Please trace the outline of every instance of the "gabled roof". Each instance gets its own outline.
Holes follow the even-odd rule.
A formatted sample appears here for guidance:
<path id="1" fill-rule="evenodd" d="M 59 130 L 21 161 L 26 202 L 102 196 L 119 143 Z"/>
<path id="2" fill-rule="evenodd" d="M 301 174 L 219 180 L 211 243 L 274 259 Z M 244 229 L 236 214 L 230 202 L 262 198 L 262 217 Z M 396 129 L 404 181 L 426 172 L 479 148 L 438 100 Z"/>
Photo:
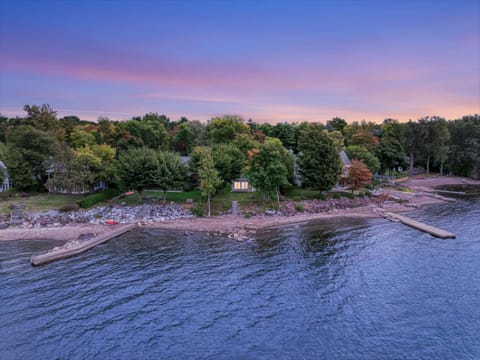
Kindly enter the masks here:
<path id="1" fill-rule="evenodd" d="M 346 166 L 350 166 L 351 164 L 351 163 L 346 153 L 342 149 L 339 154 L 342 160 L 343 165 Z"/>

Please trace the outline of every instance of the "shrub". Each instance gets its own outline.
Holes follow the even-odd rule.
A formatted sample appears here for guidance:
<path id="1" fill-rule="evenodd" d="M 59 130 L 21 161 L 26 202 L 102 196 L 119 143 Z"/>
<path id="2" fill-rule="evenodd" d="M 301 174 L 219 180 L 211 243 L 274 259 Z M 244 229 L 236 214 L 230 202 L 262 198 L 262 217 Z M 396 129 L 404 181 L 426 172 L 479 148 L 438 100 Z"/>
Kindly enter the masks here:
<path id="1" fill-rule="evenodd" d="M 304 205 L 302 203 L 298 202 L 295 205 L 295 210 L 301 212 L 305 211 L 304 210 Z"/>
<path id="2" fill-rule="evenodd" d="M 369 197 L 372 195 L 372 192 L 367 190 L 366 192 L 365 190 L 365 195 Z"/>
<path id="3" fill-rule="evenodd" d="M 343 192 L 342 191 L 341 196 L 345 197 L 349 199 L 354 199 L 355 197 L 356 196 L 352 193 L 348 192 Z"/>
<path id="4" fill-rule="evenodd" d="M 204 215 L 204 210 L 202 206 L 198 204 L 196 204 L 189 210 L 193 213 L 192 214 L 198 217 L 203 217 Z"/>
<path id="5" fill-rule="evenodd" d="M 244 212 L 244 218 L 248 219 L 252 217 L 252 214 L 250 212 L 246 212 L 245 214 Z"/>
<path id="6" fill-rule="evenodd" d="M 342 196 L 338 193 L 333 193 L 332 196 L 333 199 L 340 199 L 341 197 Z"/>
<path id="7" fill-rule="evenodd" d="M 319 197 L 319 199 L 323 201 L 327 200 L 327 194 L 326 194 L 322 192 Z"/>
<path id="8" fill-rule="evenodd" d="M 107 189 L 107 190 L 89 195 L 82 199 L 78 203 L 81 208 L 89 208 L 98 203 L 107 200 L 111 199 L 116 196 L 120 195 L 120 191 L 117 189 Z"/>
<path id="9" fill-rule="evenodd" d="M 70 203 L 72 204 L 67 204 L 63 206 L 59 209 L 60 212 L 64 212 L 77 211 L 79 209 L 79 205 L 75 203 Z"/>

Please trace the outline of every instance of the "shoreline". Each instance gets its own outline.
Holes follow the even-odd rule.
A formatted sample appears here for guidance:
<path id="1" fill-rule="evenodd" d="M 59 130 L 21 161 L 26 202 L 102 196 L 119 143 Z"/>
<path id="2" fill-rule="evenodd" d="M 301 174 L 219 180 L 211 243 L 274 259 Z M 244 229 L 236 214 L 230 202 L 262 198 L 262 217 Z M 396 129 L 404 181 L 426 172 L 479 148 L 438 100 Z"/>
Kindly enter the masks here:
<path id="1" fill-rule="evenodd" d="M 139 226 L 139 228 L 183 231 L 187 235 L 194 232 L 201 232 L 226 235 L 237 240 L 243 240 L 259 231 L 273 227 L 336 218 L 381 218 L 374 209 L 378 208 L 395 213 L 416 210 L 428 205 L 443 203 L 451 199 L 430 193 L 436 186 L 451 185 L 464 185 L 467 180 L 469 185 L 480 185 L 480 181 L 455 177 L 435 177 L 425 178 L 410 178 L 400 184 L 416 192 L 405 192 L 384 187 L 383 192 L 386 197 L 384 201 L 377 202 L 373 199 L 366 205 L 358 207 L 343 209 L 333 209 L 325 212 L 313 213 L 297 213 L 291 216 L 277 215 L 259 215 L 248 218 L 241 216 L 225 215 L 209 218 L 198 218 L 180 219 Z M 82 235 L 88 234 L 98 236 L 106 234 L 116 229 L 118 225 L 78 224 L 59 227 L 17 228 L 9 228 L 0 230 L 0 241 L 37 240 L 69 241 L 76 240 Z"/>

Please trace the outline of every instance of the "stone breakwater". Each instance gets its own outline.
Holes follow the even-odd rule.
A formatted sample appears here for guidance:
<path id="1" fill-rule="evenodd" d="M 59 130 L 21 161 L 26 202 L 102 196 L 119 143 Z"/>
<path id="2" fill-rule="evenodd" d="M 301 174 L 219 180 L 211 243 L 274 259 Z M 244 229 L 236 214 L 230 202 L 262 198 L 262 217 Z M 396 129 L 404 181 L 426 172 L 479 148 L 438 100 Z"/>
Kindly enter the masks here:
<path id="1" fill-rule="evenodd" d="M 63 213 L 52 211 L 49 212 L 25 214 L 21 225 L 17 226 L 23 228 L 46 227 L 59 227 L 77 224 L 86 224 L 99 225 L 111 220 L 120 224 L 124 224 L 139 223 L 144 225 L 189 218 L 193 217 L 192 213 L 188 210 L 183 208 L 179 205 L 172 203 L 163 205 L 155 205 L 145 204 L 141 206 L 117 206 L 113 207 L 107 206 L 102 206 L 83 211 L 75 211 Z"/>

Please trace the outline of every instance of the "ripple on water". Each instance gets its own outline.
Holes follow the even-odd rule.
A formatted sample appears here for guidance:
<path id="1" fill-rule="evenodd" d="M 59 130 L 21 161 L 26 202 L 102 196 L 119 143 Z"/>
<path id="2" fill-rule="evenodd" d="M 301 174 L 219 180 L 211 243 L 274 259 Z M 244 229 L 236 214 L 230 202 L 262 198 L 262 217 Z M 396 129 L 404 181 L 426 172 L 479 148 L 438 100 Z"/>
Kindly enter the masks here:
<path id="1" fill-rule="evenodd" d="M 471 358 L 480 357 L 480 311 L 478 305 L 480 294 L 480 244 L 479 231 L 480 206 L 478 200 L 466 199 L 453 204 L 442 205 L 411 213 L 411 216 L 455 232 L 456 240 L 440 240 L 401 225 L 380 220 L 335 220 L 283 227 L 262 232 L 255 241 L 241 243 L 223 238 L 144 229 L 127 234 L 78 256 L 36 268 L 29 266 L 29 256 L 57 245 L 53 242 L 24 241 L 0 243 L 0 275 L 2 286 L 0 297 L 0 353 L 2 359 L 31 358 L 246 358 Z"/>

